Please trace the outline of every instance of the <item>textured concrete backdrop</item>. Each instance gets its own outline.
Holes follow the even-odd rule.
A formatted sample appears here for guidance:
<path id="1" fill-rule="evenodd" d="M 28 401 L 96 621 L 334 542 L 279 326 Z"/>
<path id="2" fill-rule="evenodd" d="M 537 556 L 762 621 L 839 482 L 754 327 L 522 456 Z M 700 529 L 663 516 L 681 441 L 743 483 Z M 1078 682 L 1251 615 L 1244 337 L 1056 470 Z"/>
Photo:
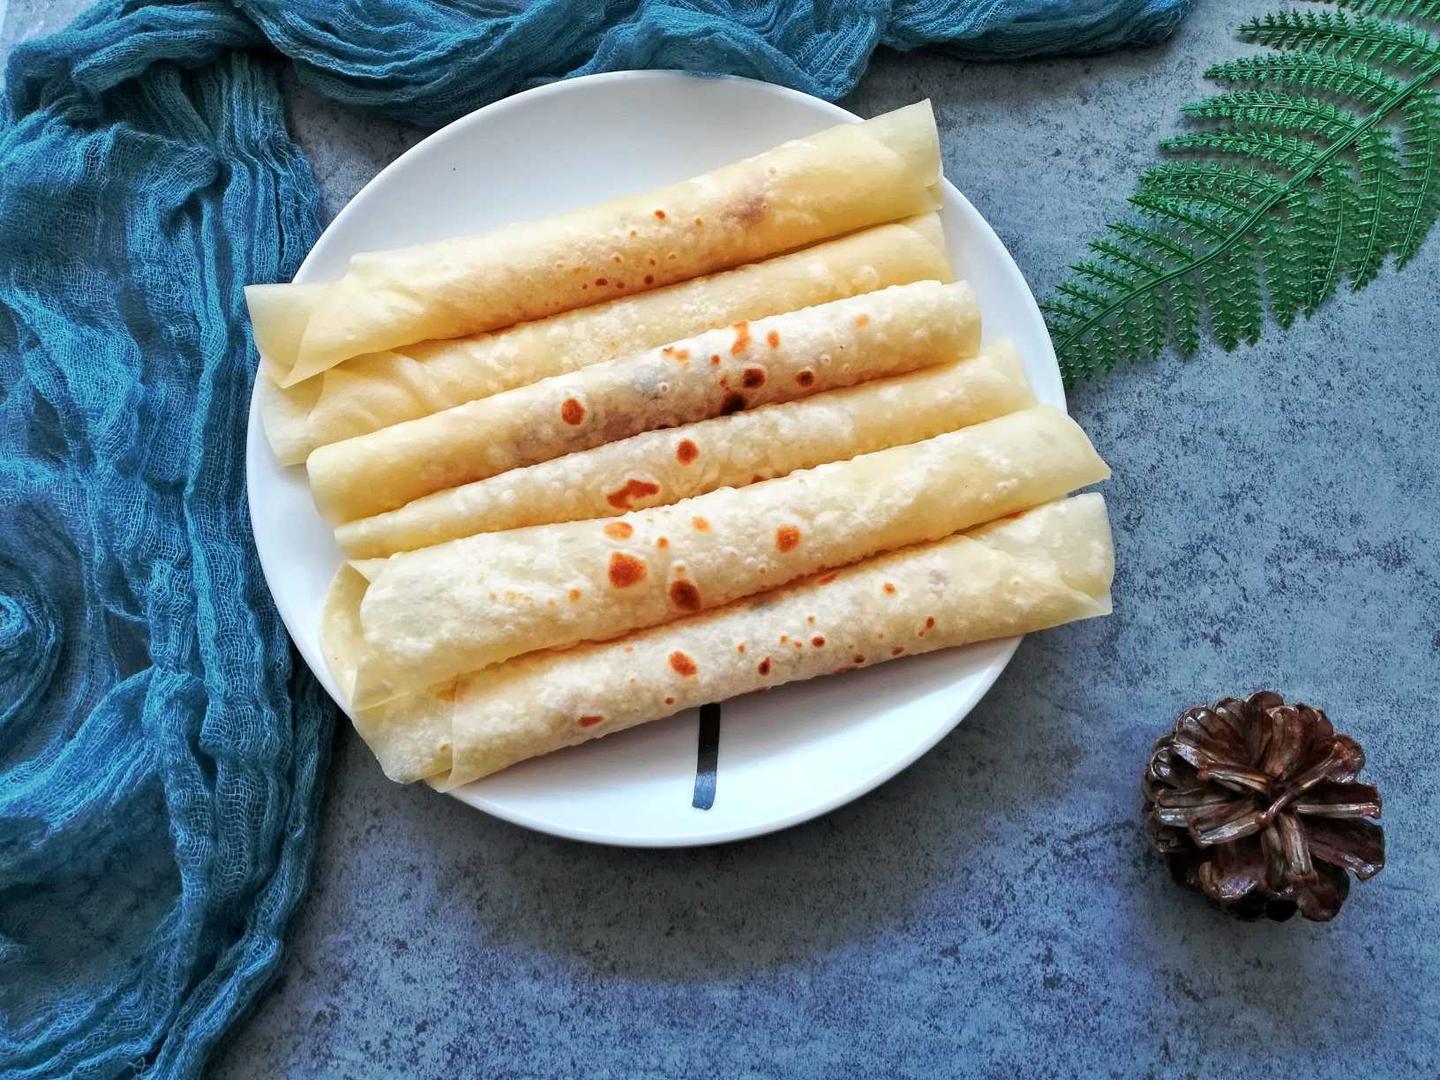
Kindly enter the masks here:
<path id="1" fill-rule="evenodd" d="M 220 1056 L 218 1076 L 795 1076 L 882 1075 L 1433 1076 L 1440 1072 L 1440 860 L 1435 809 L 1440 652 L 1440 434 L 1439 234 L 1414 264 L 1254 347 L 1118 372 L 1073 394 L 1072 409 L 1116 470 L 1107 488 L 1120 556 L 1115 617 L 1030 638 L 984 703 L 935 751 L 874 794 L 821 820 L 773 837 L 717 849 L 664 853 L 592 848 L 523 832 L 427 791 L 389 785 L 351 731 L 340 734 L 312 892 L 294 929 L 283 979 Z M 1355 891 L 1336 924 L 1238 925 L 1175 888 L 1142 848 L 1136 779 L 1150 743 L 1184 705 L 1270 685 L 1324 707 L 1370 751 L 1367 774 L 1385 793 L 1389 869 Z M 975 67 L 940 57 L 881 55 L 848 107 L 868 115 L 930 95 L 941 113 L 947 173 L 990 220 L 1042 298 L 1122 200 L 1184 103 L 1202 94 L 1204 67 L 1238 51 L 1232 27 L 1265 6 L 1249 0 L 1208 0 L 1166 47 L 1094 59 Z M 291 95 L 294 129 L 311 156 L 333 212 L 423 132 L 341 110 L 298 89 Z M 0 46 L 62 25 L 81 4 L 12 0 Z"/>

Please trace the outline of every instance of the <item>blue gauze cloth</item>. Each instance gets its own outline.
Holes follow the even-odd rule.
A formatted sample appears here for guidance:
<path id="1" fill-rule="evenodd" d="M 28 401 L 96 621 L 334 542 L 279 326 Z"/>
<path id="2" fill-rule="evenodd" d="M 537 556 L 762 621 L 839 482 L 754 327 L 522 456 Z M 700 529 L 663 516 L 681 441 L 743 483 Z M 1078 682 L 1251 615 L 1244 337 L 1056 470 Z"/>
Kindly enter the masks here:
<path id="1" fill-rule="evenodd" d="M 834 99 L 852 90 L 876 45 L 940 47 L 976 59 L 1098 49 L 1164 37 L 1183 15 L 1190 0 L 967 0 L 945 2 L 546 0 L 525 5 L 469 0 L 106 2 L 58 35 L 18 46 L 8 63 L 0 119 L 0 1069 L 6 1077 L 197 1074 L 216 1043 L 277 971 L 283 930 L 305 887 L 333 710 L 293 654 L 263 582 L 248 529 L 243 469 L 246 416 L 255 362 L 240 291 L 245 283 L 288 280 L 317 236 L 323 215 L 315 179 L 285 129 L 275 57 L 289 57 L 303 81 L 336 100 L 433 126 L 527 85 L 605 69 L 660 67 L 755 76 Z"/>

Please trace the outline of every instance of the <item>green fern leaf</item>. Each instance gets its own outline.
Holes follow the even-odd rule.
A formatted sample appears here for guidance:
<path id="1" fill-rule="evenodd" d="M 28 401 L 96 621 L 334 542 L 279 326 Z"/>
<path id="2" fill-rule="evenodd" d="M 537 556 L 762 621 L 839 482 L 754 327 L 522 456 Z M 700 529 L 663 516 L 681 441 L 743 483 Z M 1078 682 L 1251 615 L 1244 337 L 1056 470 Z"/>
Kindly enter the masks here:
<path id="1" fill-rule="evenodd" d="M 1283 326 L 1312 313 L 1345 281 L 1358 290 L 1376 277 L 1389 259 L 1398 267 L 1415 256 L 1440 213 L 1440 0 L 1317 0 L 1315 8 L 1269 14 L 1241 26 L 1241 37 L 1270 51 L 1214 65 L 1206 74 L 1225 91 L 1184 108 L 1191 128 L 1161 142 L 1170 159 L 1144 171 L 1130 200 L 1135 215 L 1112 224 L 1044 306 L 1067 381 L 1075 381 L 1125 362 L 1152 359 L 1168 346 L 1193 355 L 1207 335 L 1228 349 L 1260 337 L 1267 315 Z"/>
<path id="2" fill-rule="evenodd" d="M 1400 87 L 1399 81 L 1383 70 L 1344 57 L 1315 56 L 1293 53 L 1242 58 L 1213 66 L 1205 74 L 1215 81 L 1234 84 L 1276 85 L 1298 90 L 1327 93 L 1372 107 L 1379 106 Z"/>
<path id="3" fill-rule="evenodd" d="M 1440 0 L 1336 0 L 1336 6 L 1355 10 L 1362 14 L 1392 18 L 1399 18 L 1414 22 L 1427 22 L 1440 23 Z"/>
<path id="4" fill-rule="evenodd" d="M 1434 92 L 1426 90 L 1407 101 L 1401 110 L 1404 148 L 1400 155 L 1400 193 L 1405 205 L 1404 219 L 1397 223 L 1395 234 L 1396 266 L 1402 266 L 1416 254 L 1423 239 L 1440 215 L 1440 105 Z"/>

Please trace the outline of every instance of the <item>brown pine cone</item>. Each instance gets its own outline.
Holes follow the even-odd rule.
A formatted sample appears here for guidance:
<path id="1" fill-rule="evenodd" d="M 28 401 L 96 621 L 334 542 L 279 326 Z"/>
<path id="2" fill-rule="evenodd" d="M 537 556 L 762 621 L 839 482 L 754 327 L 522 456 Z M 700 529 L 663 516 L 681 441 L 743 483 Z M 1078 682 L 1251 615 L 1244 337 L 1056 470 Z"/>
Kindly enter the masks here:
<path id="1" fill-rule="evenodd" d="M 1199 890 L 1241 918 L 1285 920 L 1298 911 L 1307 919 L 1323 921 L 1336 916 L 1349 890 L 1348 870 L 1364 881 L 1380 871 L 1384 863 L 1383 829 L 1363 819 L 1379 819 L 1382 804 L 1376 787 L 1354 782 L 1366 759 L 1358 743 L 1337 733 L 1323 712 L 1300 703 L 1288 705 L 1273 691 L 1261 691 L 1242 701 L 1228 697 L 1209 707 L 1194 707 L 1180 716 L 1173 731 L 1155 743 L 1142 783 L 1150 845 L 1167 858 L 1176 881 Z"/>

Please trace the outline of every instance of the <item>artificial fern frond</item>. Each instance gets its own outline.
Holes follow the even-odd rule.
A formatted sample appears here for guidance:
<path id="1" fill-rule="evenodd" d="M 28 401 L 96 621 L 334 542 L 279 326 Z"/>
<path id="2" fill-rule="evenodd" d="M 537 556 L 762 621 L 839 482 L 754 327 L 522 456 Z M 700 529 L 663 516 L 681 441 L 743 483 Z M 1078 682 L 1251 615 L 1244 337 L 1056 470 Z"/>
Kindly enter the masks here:
<path id="1" fill-rule="evenodd" d="M 1066 379 L 1070 382 L 1128 360 L 1151 359 L 1170 345 L 1189 356 L 1208 334 L 1228 349 L 1259 338 L 1267 313 L 1283 326 L 1316 310 L 1345 281 L 1357 289 L 1372 281 L 1390 257 L 1398 267 L 1413 257 L 1440 216 L 1440 0 L 1318 0 L 1315 9 L 1278 12 L 1244 24 L 1241 36 L 1271 51 L 1214 65 L 1206 74 L 1226 90 L 1184 108 L 1192 128 L 1161 143 L 1172 159 L 1144 171 L 1130 200 L 1137 217 L 1112 224 L 1044 306 Z"/>
<path id="2" fill-rule="evenodd" d="M 1356 10 L 1362 14 L 1405 19 L 1412 22 L 1429 22 L 1440 23 L 1440 0 L 1336 0 L 1336 6 Z"/>
<path id="3" fill-rule="evenodd" d="M 1241 34 L 1246 40 L 1278 50 L 1302 50 L 1308 53 L 1344 57 L 1379 66 L 1423 67 L 1437 59 L 1436 44 L 1425 31 L 1414 26 L 1366 15 L 1348 16 L 1342 11 L 1286 11 L 1267 15 L 1242 25 Z"/>
<path id="4" fill-rule="evenodd" d="M 1270 84 L 1308 91 L 1327 93 L 1373 107 L 1381 105 L 1387 97 L 1399 89 L 1400 81 L 1380 69 L 1349 58 L 1288 53 L 1269 56 L 1247 57 L 1216 65 L 1206 71 L 1207 77 L 1220 82 Z"/>

